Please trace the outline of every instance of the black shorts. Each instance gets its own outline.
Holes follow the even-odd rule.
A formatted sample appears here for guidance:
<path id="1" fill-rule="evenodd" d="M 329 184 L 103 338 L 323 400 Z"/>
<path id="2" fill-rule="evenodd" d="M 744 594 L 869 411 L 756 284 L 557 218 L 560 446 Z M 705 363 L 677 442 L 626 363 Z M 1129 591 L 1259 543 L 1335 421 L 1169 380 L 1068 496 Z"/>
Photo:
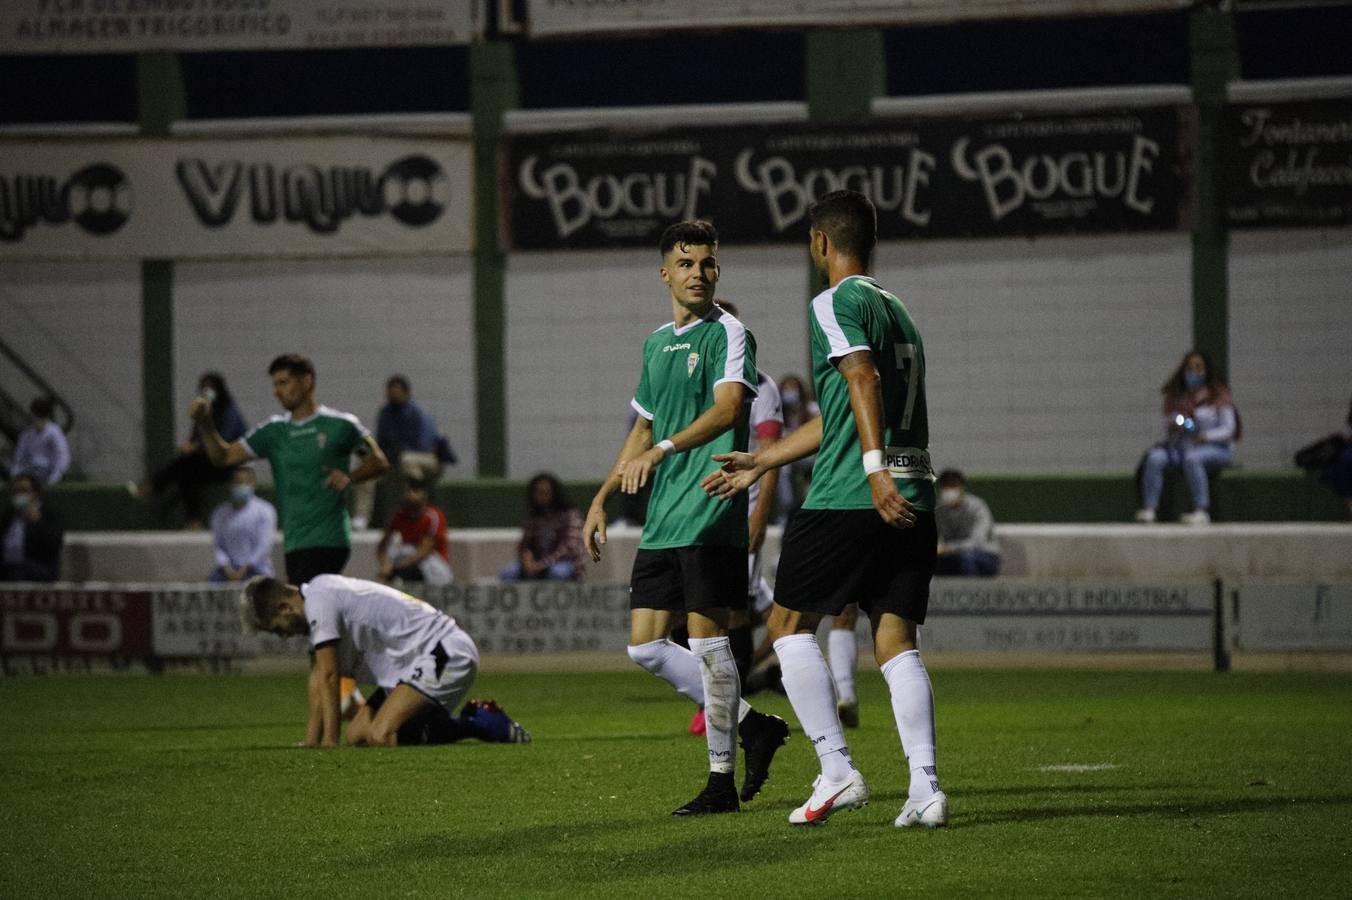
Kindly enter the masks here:
<path id="1" fill-rule="evenodd" d="M 350 547 L 312 547 L 302 548 L 285 553 L 284 557 L 287 579 L 290 584 L 299 586 L 322 574 L 341 574 L 350 557 Z"/>
<path id="2" fill-rule="evenodd" d="M 936 566 L 937 533 L 934 513 L 916 511 L 916 525 L 907 529 L 895 529 L 883 522 L 875 510 L 835 510 L 799 509 L 784 535 L 774 597 L 776 604 L 797 612 L 836 615 L 852 602 L 865 611 L 890 612 L 917 623 L 924 623 L 929 599 L 929 585 Z"/>
<path id="3" fill-rule="evenodd" d="M 638 549 L 631 576 L 631 609 L 653 609 L 677 612 L 717 608 L 740 609 L 747 603 L 747 548 L 726 546 L 692 546 L 679 548 L 654 550 Z"/>

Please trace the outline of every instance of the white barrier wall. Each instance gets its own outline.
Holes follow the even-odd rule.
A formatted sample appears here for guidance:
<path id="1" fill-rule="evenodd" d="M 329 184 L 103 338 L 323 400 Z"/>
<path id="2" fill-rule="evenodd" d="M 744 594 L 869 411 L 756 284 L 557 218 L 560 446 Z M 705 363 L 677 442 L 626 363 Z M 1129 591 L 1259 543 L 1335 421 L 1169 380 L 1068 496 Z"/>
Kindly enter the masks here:
<path id="1" fill-rule="evenodd" d="M 925 339 L 931 451 L 937 467 L 989 472 L 1132 471 L 1144 449 L 1159 438 L 1159 388 L 1191 342 L 1190 240 L 1184 233 L 1158 235 L 885 243 L 878 248 L 875 269 L 882 284 L 904 300 Z"/>
<path id="2" fill-rule="evenodd" d="M 189 427 L 186 410 L 201 371 L 216 369 L 224 375 L 251 427 L 279 411 L 266 368 L 277 354 L 296 350 L 313 358 L 317 371 L 317 397 L 322 403 L 355 414 L 373 432 L 378 409 L 384 402 L 384 382 L 391 373 L 404 373 L 411 381 L 414 399 L 430 411 L 461 457 L 458 466 L 446 468 L 446 478 L 473 478 L 476 467 L 474 352 L 470 265 L 468 257 L 179 264 L 175 269 L 175 386 L 178 433 L 186 435 Z"/>
<path id="3" fill-rule="evenodd" d="M 70 440 L 75 467 L 88 478 L 122 480 L 140 473 L 143 443 L 140 264 L 132 262 L 67 263 L 8 262 L 0 270 L 0 334 L 71 406 L 77 419 Z M 0 383 L 26 406 L 35 393 L 27 380 L 0 359 Z"/>
<path id="4" fill-rule="evenodd" d="M 611 466 L 628 427 L 631 400 L 638 381 L 643 339 L 652 331 L 671 320 L 670 294 L 659 277 L 660 258 L 655 247 L 646 251 L 586 251 L 518 253 L 510 257 L 506 283 L 509 476 L 523 478 L 544 469 L 566 478 L 598 478 Z M 807 275 L 806 249 L 762 246 L 748 247 L 723 246 L 718 254 L 722 268 L 718 294 L 736 302 L 743 319 L 757 338 L 759 365 L 775 378 L 786 372 L 805 372 Z"/>
<path id="5" fill-rule="evenodd" d="M 1255 467 L 1290 467 L 1295 451 L 1322 436 L 1345 427 L 1352 390 L 1352 242 L 1352 230 L 1232 231 L 1230 249 L 1230 347 L 1231 377 L 1237 405 L 1244 420 L 1242 462 Z"/>

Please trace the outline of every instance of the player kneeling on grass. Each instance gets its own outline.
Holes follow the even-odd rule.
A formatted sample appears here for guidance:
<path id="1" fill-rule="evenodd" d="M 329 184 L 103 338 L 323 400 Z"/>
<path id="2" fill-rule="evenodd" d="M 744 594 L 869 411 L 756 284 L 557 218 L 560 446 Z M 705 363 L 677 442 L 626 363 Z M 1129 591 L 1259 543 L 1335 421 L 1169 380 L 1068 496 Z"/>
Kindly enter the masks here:
<path id="1" fill-rule="evenodd" d="M 471 638 L 453 619 L 424 602 L 383 584 L 335 575 L 321 575 L 298 587 L 272 577 L 251 579 L 241 597 L 241 613 L 247 626 L 283 637 L 308 635 L 313 655 L 308 687 L 309 715 L 304 746 L 337 746 L 340 730 L 339 676 L 358 676 L 358 664 L 380 687 L 349 723 L 348 742 L 354 745 L 394 745 L 414 743 L 447 743 L 468 737 L 497 742 L 530 742 L 530 735 L 491 701 L 470 700 L 458 716 L 452 711 L 468 693 L 478 671 L 479 655 Z"/>

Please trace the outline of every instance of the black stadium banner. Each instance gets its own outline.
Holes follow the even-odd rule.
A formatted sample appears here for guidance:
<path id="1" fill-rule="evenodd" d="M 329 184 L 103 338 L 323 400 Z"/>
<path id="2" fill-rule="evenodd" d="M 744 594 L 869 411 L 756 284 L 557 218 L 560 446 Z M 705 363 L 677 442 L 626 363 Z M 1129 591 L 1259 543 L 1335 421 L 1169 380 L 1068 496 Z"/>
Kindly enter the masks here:
<path id="1" fill-rule="evenodd" d="M 1231 104 L 1224 111 L 1221 176 L 1228 224 L 1233 227 L 1332 226 L 1352 224 L 1352 98 L 1330 100 L 1275 103 Z"/>
<path id="2" fill-rule="evenodd" d="M 514 136 L 509 147 L 510 177 L 504 180 L 510 245 L 518 249 L 655 245 L 662 229 L 671 222 L 695 216 L 712 219 L 727 243 L 795 242 L 805 240 L 804 212 L 816 197 L 842 187 L 867 193 L 879 208 L 879 238 L 894 239 L 1168 230 L 1189 227 L 1195 217 L 1191 169 L 1196 129 L 1193 108 L 1164 106 L 1092 114 L 877 121 L 845 126 L 794 124 L 652 131 L 602 130 Z"/>

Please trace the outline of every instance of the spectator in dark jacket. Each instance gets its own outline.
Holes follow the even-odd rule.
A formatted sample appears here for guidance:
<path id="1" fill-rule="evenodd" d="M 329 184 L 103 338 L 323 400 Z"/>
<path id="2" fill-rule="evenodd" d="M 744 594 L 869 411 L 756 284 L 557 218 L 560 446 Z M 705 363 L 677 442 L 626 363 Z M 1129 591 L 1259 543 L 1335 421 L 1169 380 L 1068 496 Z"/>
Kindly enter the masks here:
<path id="1" fill-rule="evenodd" d="M 59 580 L 64 533 L 59 517 L 44 505 L 42 482 L 32 475 L 24 474 L 13 479 L 8 507 L 0 514 L 0 581 L 52 582 Z"/>
<path id="2" fill-rule="evenodd" d="M 155 473 L 149 486 L 128 485 L 135 496 L 153 495 L 161 499 L 175 489 L 183 503 L 186 521 L 190 528 L 204 528 L 204 494 L 209 485 L 226 483 L 232 478 L 232 469 L 214 467 L 208 458 L 195 425 L 187 437 L 178 447 L 178 453 L 173 460 Z M 210 401 L 213 421 L 223 441 L 228 444 L 244 436 L 248 429 L 222 375 L 208 371 L 199 377 L 198 394 Z"/>

